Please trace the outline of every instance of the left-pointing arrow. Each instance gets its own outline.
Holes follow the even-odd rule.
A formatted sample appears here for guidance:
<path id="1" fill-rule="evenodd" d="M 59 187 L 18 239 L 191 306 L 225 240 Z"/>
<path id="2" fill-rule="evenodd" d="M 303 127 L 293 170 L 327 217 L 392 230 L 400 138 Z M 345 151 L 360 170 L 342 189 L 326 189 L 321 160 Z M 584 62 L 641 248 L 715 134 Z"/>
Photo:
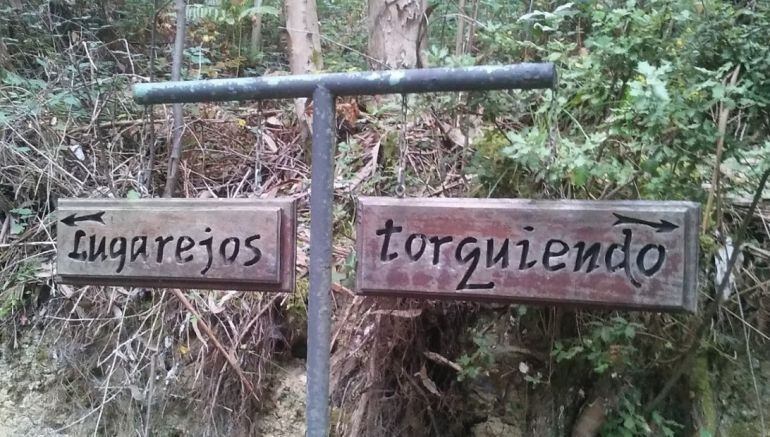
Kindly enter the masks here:
<path id="1" fill-rule="evenodd" d="M 99 223 L 104 224 L 102 217 L 106 212 L 102 211 L 96 213 L 85 215 L 78 217 L 75 215 L 78 213 L 74 213 L 68 216 L 61 220 L 61 222 L 69 226 L 75 226 L 77 222 L 86 221 L 94 221 Z"/>

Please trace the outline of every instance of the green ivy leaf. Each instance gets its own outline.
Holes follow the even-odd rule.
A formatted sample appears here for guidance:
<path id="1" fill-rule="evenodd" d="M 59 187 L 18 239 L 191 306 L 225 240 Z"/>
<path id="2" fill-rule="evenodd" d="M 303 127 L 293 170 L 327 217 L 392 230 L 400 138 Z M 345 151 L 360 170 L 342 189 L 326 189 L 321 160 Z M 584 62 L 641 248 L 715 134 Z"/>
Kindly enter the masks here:
<path id="1" fill-rule="evenodd" d="M 26 81 L 24 78 L 14 73 L 6 70 L 3 78 L 3 82 L 11 86 L 16 86 L 23 87 Z"/>
<path id="2" fill-rule="evenodd" d="M 16 214 L 21 217 L 27 217 L 33 215 L 34 213 L 31 209 L 27 208 L 17 208 L 10 210 L 10 212 Z"/>
<path id="3" fill-rule="evenodd" d="M 277 17 L 279 16 L 279 12 L 277 8 L 269 6 L 264 5 L 256 7 L 251 7 L 244 10 L 239 14 L 239 20 L 244 18 L 253 16 L 258 15 L 271 15 Z"/>
<path id="4" fill-rule="evenodd" d="M 661 81 L 656 79 L 654 82 L 651 82 L 651 85 L 653 93 L 657 98 L 663 101 L 669 101 L 669 96 L 665 84 Z"/>
<path id="5" fill-rule="evenodd" d="M 12 235 L 18 235 L 22 233 L 25 229 L 23 225 L 18 222 L 14 220 L 12 220 L 10 228 L 10 231 Z"/>
<path id="6" fill-rule="evenodd" d="M 571 180 L 572 184 L 578 187 L 583 187 L 586 183 L 590 175 L 589 171 L 583 167 L 575 168 L 571 174 Z"/>
<path id="7" fill-rule="evenodd" d="M 656 69 L 652 65 L 645 61 L 643 61 L 638 63 L 637 70 L 638 72 L 643 75 L 647 78 L 651 77 L 656 76 Z"/>

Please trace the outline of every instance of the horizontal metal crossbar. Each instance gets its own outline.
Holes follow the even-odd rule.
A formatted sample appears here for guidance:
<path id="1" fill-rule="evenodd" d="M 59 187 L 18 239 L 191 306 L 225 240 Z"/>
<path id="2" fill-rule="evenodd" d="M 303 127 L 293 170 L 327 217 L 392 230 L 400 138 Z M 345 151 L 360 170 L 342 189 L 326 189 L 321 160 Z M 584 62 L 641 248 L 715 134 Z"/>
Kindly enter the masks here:
<path id="1" fill-rule="evenodd" d="M 316 88 L 323 87 L 336 96 L 462 91 L 553 88 L 557 81 L 555 66 L 551 63 L 521 63 L 501 66 L 479 66 L 455 68 L 438 68 L 320 74 L 312 75 L 268 76 L 248 78 L 219 79 L 140 84 L 134 85 L 134 98 L 139 104 L 182 103 L 236 100 L 251 100 L 310 97 Z"/>
<path id="2" fill-rule="evenodd" d="M 308 437 L 324 437 L 328 435 L 329 423 L 328 399 L 331 309 L 332 223 L 334 148 L 336 141 L 335 96 L 435 92 L 554 88 L 557 82 L 557 73 L 552 63 L 523 63 L 514 65 L 419 69 L 309 75 L 279 76 L 139 84 L 134 86 L 134 98 L 139 104 L 181 103 L 236 100 L 250 100 L 307 97 L 313 96 L 314 102 L 311 187 L 310 206 L 311 212 L 308 315 L 308 395 L 306 413 Z"/>

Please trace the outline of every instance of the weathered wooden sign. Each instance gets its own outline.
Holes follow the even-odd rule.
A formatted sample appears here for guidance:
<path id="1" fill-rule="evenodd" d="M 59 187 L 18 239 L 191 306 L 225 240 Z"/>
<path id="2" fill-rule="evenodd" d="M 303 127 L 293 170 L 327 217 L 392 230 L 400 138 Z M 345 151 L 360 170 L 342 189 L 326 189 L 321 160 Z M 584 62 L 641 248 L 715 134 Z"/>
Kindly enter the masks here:
<path id="1" fill-rule="evenodd" d="M 485 299 L 540 303 L 597 305 L 616 308 L 696 311 L 699 205 L 689 202 L 612 201 L 541 201 L 510 199 L 404 199 L 363 197 L 359 199 L 357 231 L 357 292 L 363 295 L 397 295 L 422 298 Z"/>
<path id="2" fill-rule="evenodd" d="M 290 199 L 265 200 L 245 199 L 153 199 L 131 200 L 61 199 L 58 206 L 57 241 L 57 279 L 64 283 L 136 286 L 288 291 L 293 291 L 295 272 L 296 232 L 295 202 Z"/>

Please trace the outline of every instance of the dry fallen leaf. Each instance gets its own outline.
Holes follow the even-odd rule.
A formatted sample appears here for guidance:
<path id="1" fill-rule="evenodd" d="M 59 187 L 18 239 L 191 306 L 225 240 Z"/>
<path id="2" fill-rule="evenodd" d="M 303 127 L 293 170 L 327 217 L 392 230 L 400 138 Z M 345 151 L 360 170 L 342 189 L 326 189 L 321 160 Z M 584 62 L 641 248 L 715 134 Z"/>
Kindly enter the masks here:
<path id="1" fill-rule="evenodd" d="M 435 395 L 440 396 L 440 393 L 435 384 L 432 380 L 428 377 L 426 368 L 423 364 L 419 373 L 420 378 L 423 385 L 428 391 Z"/>
<path id="2" fill-rule="evenodd" d="M 371 312 L 370 314 L 375 315 L 388 315 L 396 317 L 407 318 L 416 318 L 422 314 L 422 309 L 413 309 L 411 310 L 376 310 Z"/>

